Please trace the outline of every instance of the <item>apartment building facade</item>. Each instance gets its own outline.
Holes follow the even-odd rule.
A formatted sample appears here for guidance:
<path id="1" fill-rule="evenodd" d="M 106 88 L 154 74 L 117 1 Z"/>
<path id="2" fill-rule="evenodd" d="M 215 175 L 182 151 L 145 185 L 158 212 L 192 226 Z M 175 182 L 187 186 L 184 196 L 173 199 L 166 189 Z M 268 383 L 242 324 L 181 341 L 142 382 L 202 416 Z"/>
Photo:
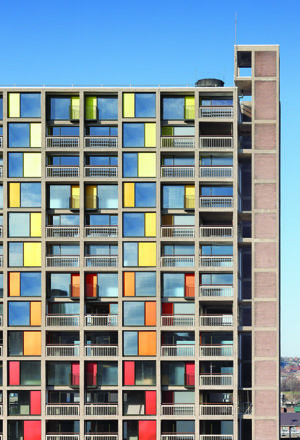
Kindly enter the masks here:
<path id="1" fill-rule="evenodd" d="M 198 81 L 195 87 L 105 88 L 0 88 L 1 208 L 1 278 L 2 286 L 1 407 L 0 438 L 12 440 L 273 440 L 279 437 L 279 67 L 279 46 L 235 46 L 234 87 L 224 87 L 219 80 Z"/>

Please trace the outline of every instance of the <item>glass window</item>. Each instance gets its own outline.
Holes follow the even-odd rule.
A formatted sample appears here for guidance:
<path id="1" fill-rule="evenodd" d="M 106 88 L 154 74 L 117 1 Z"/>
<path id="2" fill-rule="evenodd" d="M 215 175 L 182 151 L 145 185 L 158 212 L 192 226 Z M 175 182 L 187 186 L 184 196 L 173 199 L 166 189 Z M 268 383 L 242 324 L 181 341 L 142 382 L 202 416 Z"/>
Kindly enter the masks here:
<path id="1" fill-rule="evenodd" d="M 79 303 L 72 303 L 70 302 L 66 303 L 58 302 L 56 303 L 49 303 L 48 308 L 49 315 L 50 314 L 59 314 L 78 315 L 79 313 L 80 307 Z"/>
<path id="2" fill-rule="evenodd" d="M 36 118 L 41 117 L 41 97 L 40 93 L 21 93 L 20 96 L 20 116 L 23 117 L 32 118 Z"/>
<path id="3" fill-rule="evenodd" d="M 34 296 L 38 297 L 41 296 L 41 273 L 39 272 L 21 272 L 20 277 L 20 296 L 25 297 Z"/>
<path id="4" fill-rule="evenodd" d="M 68 297 L 70 296 L 71 274 L 57 273 L 58 274 L 54 273 L 55 274 L 50 274 L 50 295 L 53 297 Z"/>
<path id="5" fill-rule="evenodd" d="M 40 385 L 41 383 L 41 362 L 39 361 L 21 361 L 20 364 L 20 379 L 21 385 L 27 386 L 30 385 Z"/>
<path id="6" fill-rule="evenodd" d="M 111 120 L 118 119 L 118 98 L 116 97 L 98 97 L 97 99 L 99 120 L 105 119 L 107 120 Z"/>
<path id="7" fill-rule="evenodd" d="M 123 126 L 123 147 L 144 147 L 145 143 L 145 135 L 144 124 L 142 123 L 124 123 Z"/>
<path id="8" fill-rule="evenodd" d="M 75 244 L 71 245 L 72 244 L 63 244 L 59 245 L 53 245 L 49 246 L 50 255 L 65 255 L 69 256 L 74 255 L 78 255 L 80 254 L 80 250 L 79 245 Z"/>
<path id="9" fill-rule="evenodd" d="M 92 166 L 117 166 L 118 164 L 118 157 L 116 156 L 102 156 L 98 155 L 96 156 L 88 155 L 90 156 L 86 156 L 86 164 Z"/>
<path id="10" fill-rule="evenodd" d="M 9 245 L 9 266 L 14 267 L 12 266 L 19 267 L 23 266 L 23 243 L 17 242 L 11 242 L 7 245 Z"/>
<path id="11" fill-rule="evenodd" d="M 123 236 L 126 237 L 140 237 L 144 236 L 144 213 L 124 213 L 123 216 Z"/>
<path id="12" fill-rule="evenodd" d="M 50 97 L 49 101 L 50 105 L 50 119 L 53 120 L 69 120 L 70 112 L 70 107 L 71 101 L 70 97 Z"/>
<path id="13" fill-rule="evenodd" d="M 97 379 L 98 385 L 118 385 L 118 366 L 117 362 L 110 362 L 104 363 L 98 363 L 97 366 L 98 373 L 97 375 Z"/>
<path id="14" fill-rule="evenodd" d="M 28 213 L 9 213 L 9 237 L 29 237 L 30 235 L 30 214 Z"/>
<path id="15" fill-rule="evenodd" d="M 194 255 L 194 245 L 164 245 L 163 248 L 163 255 Z"/>
<path id="16" fill-rule="evenodd" d="M 164 120 L 168 119 L 173 120 L 184 119 L 184 112 L 185 98 L 183 97 L 163 97 L 162 101 L 163 103 L 163 118 Z"/>
<path id="17" fill-rule="evenodd" d="M 154 272 L 136 272 L 135 277 L 135 288 L 136 296 L 156 296 L 156 273 Z"/>
<path id="18" fill-rule="evenodd" d="M 51 135 L 54 136 L 79 136 L 79 126 L 56 126 L 52 127 L 48 127 L 48 132 L 51 137 Z"/>
<path id="19" fill-rule="evenodd" d="M 69 386 L 70 382 L 71 370 L 71 363 L 69 362 L 48 362 L 47 365 L 47 385 L 50 386 Z"/>
<path id="20" fill-rule="evenodd" d="M 118 225 L 118 216 L 116 215 L 100 215 L 96 214 L 94 215 L 92 214 L 87 217 L 87 221 L 89 225 L 94 226 L 100 225 L 103 226 L 114 225 Z"/>
<path id="21" fill-rule="evenodd" d="M 116 273 L 99 273 L 97 276 L 97 280 L 99 292 L 99 297 L 118 297 L 118 274 Z"/>
<path id="22" fill-rule="evenodd" d="M 0 126 L 0 136 L 3 136 L 3 128 L 4 127 Z"/>
<path id="23" fill-rule="evenodd" d="M 201 248 L 201 254 L 204 255 L 233 255 L 233 246 L 229 245 L 202 245 Z"/>
<path id="24" fill-rule="evenodd" d="M 86 245 L 86 254 L 89 255 L 105 255 L 103 256 L 112 255 L 117 255 L 118 253 L 118 247 L 117 245 L 101 244 L 97 244 L 93 245 Z"/>
<path id="25" fill-rule="evenodd" d="M 137 266 L 138 264 L 138 243 L 125 242 L 127 243 L 123 243 L 123 263 L 124 267 L 131 266 Z"/>
<path id="26" fill-rule="evenodd" d="M 21 331 L 15 331 L 11 332 L 8 332 L 8 355 L 11 356 L 19 356 L 23 355 L 23 332 Z"/>
<path id="27" fill-rule="evenodd" d="M 123 325 L 126 326 L 143 326 L 144 324 L 144 302 L 138 302 L 132 301 L 130 302 L 124 302 L 123 305 Z"/>
<path id="28" fill-rule="evenodd" d="M 54 226 L 68 226 L 79 225 L 79 215 L 71 215 L 67 214 L 65 215 L 54 215 L 50 217 L 49 218 L 49 224 L 51 224 Z"/>
<path id="29" fill-rule="evenodd" d="M 144 208 L 145 207 L 155 207 L 156 205 L 156 184 L 154 183 L 136 183 L 135 186 L 135 206 L 138 207 Z"/>
<path id="30" fill-rule="evenodd" d="M 16 301 L 14 302 L 9 302 L 8 305 L 8 311 L 9 317 L 8 315 L 9 326 L 26 326 L 30 325 L 30 302 L 26 302 Z"/>
<path id="31" fill-rule="evenodd" d="M 0 120 L 4 119 L 3 118 L 3 99 L 4 98 L 0 97 Z"/>
<path id="32" fill-rule="evenodd" d="M 207 186 L 204 186 L 200 187 L 200 194 L 204 196 L 232 196 L 233 194 L 233 187 L 231 186 L 223 186 L 225 187 L 219 186 L 213 186 L 211 187 Z"/>
<path id="33" fill-rule="evenodd" d="M 124 331 L 123 334 L 123 355 L 126 356 L 137 356 L 138 354 L 138 332 L 132 332 Z"/>
<path id="34" fill-rule="evenodd" d="M 156 97 L 154 93 L 136 93 L 135 96 L 135 117 L 139 118 L 146 117 L 155 117 L 156 113 L 156 109 L 155 107 L 156 101 Z"/>
<path id="35" fill-rule="evenodd" d="M 118 186 L 116 185 L 98 185 L 97 189 L 99 204 L 99 208 L 102 209 L 117 209 L 118 207 Z"/>
<path id="36" fill-rule="evenodd" d="M 9 130 L 9 147 L 18 147 L 22 148 L 29 147 L 30 145 L 30 127 L 29 123 L 9 123 L 8 132 Z"/>
<path id="37" fill-rule="evenodd" d="M 162 385 L 176 386 L 180 386 L 185 385 L 185 363 L 183 362 L 162 362 Z"/>
<path id="38" fill-rule="evenodd" d="M 204 106 L 232 106 L 233 104 L 233 99 L 229 97 L 220 97 L 214 96 L 216 97 L 206 97 L 201 99 L 201 105 Z"/>
<path id="39" fill-rule="evenodd" d="M 233 274 L 226 274 L 222 273 L 218 274 L 209 273 L 205 274 L 201 274 L 201 284 L 204 285 L 221 285 L 219 286 L 226 285 L 232 285 L 233 283 Z"/>
<path id="40" fill-rule="evenodd" d="M 162 297 L 166 298 L 169 297 L 184 297 L 185 283 L 185 274 L 181 273 L 180 274 L 176 273 L 164 273 L 163 276 L 163 293 Z"/>
<path id="41" fill-rule="evenodd" d="M 138 157 L 137 153 L 124 153 L 123 156 L 123 177 L 137 177 L 138 169 Z"/>
<path id="42" fill-rule="evenodd" d="M 118 136 L 118 127 L 110 126 L 89 126 L 91 127 L 86 127 L 86 135 L 93 136 Z"/>
<path id="43" fill-rule="evenodd" d="M 62 166 L 79 166 L 79 156 L 49 156 L 49 165 Z"/>
<path id="44" fill-rule="evenodd" d="M 182 184 L 181 186 L 177 185 L 169 186 L 165 185 L 164 187 L 163 185 L 163 208 L 166 209 L 183 209 L 184 207 L 184 200 L 185 188 Z"/>
<path id="45" fill-rule="evenodd" d="M 71 190 L 71 186 L 69 185 L 50 185 L 50 209 L 69 209 L 70 203 Z"/>
<path id="46" fill-rule="evenodd" d="M 0 209 L 3 209 L 3 187 L 1 184 L 0 189 Z"/>
<path id="47" fill-rule="evenodd" d="M 23 177 L 23 153 L 8 153 L 8 176 L 11 177 Z"/>
<path id="48" fill-rule="evenodd" d="M 156 365 L 155 361 L 136 361 L 135 364 L 135 385 L 138 386 L 151 386 L 156 385 Z"/>
<path id="49" fill-rule="evenodd" d="M 0 273 L 0 297 L 3 298 L 3 273 Z"/>
<path id="50" fill-rule="evenodd" d="M 41 183 L 21 183 L 21 207 L 41 207 Z"/>

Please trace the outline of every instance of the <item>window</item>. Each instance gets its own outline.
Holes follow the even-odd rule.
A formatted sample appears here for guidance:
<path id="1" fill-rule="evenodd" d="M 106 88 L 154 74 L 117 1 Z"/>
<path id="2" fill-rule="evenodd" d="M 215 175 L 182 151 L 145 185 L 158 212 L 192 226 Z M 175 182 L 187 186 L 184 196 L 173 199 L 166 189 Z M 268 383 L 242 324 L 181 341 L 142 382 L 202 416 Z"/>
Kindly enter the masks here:
<path id="1" fill-rule="evenodd" d="M 156 114 L 156 95 L 153 93 L 123 93 L 123 117 L 149 118 L 153 117 L 154 118 Z"/>
<path id="2" fill-rule="evenodd" d="M 41 213 L 8 213 L 8 221 L 9 225 L 8 232 L 9 237 L 41 237 Z"/>
<path id="3" fill-rule="evenodd" d="M 48 223 L 49 225 L 58 226 L 79 226 L 79 215 L 65 214 L 61 214 L 63 215 L 57 215 L 49 216 L 48 219 Z"/>
<path id="4" fill-rule="evenodd" d="M 123 153 L 123 177 L 156 177 L 156 153 Z"/>
<path id="5" fill-rule="evenodd" d="M 86 209 L 118 209 L 118 185 L 87 185 L 85 188 L 85 205 Z"/>
<path id="6" fill-rule="evenodd" d="M 202 97 L 200 100 L 200 105 L 203 106 L 232 106 L 233 104 L 233 99 L 230 97 L 221 97 L 216 96 L 212 97 Z"/>
<path id="7" fill-rule="evenodd" d="M 0 185 L 0 209 L 3 209 L 3 187 L 4 186 Z"/>
<path id="8" fill-rule="evenodd" d="M 79 130 L 79 126 L 54 126 L 52 127 L 48 127 L 48 135 L 51 136 L 64 136 L 68 137 L 73 136 L 79 136 L 80 132 Z"/>
<path id="9" fill-rule="evenodd" d="M 50 185 L 49 188 L 50 203 L 49 204 L 50 209 L 79 209 L 79 185 Z"/>
<path id="10" fill-rule="evenodd" d="M 94 245 L 86 245 L 86 255 L 102 255 L 106 256 L 111 255 L 118 255 L 118 245 L 102 244 L 96 244 Z"/>
<path id="11" fill-rule="evenodd" d="M 123 123 L 123 147 L 156 147 L 156 123 Z"/>
<path id="12" fill-rule="evenodd" d="M 203 186 L 201 187 L 200 188 L 200 195 L 203 196 L 232 196 L 233 194 L 233 187 L 231 186 L 210 186 L 212 187 L 207 186 Z"/>
<path id="13" fill-rule="evenodd" d="M 124 242 L 123 245 L 123 266 L 126 267 L 130 266 L 151 267 L 156 266 L 156 243 L 146 242 Z"/>
<path id="14" fill-rule="evenodd" d="M 8 331 L 8 356 L 41 356 L 41 331 Z"/>
<path id="15" fill-rule="evenodd" d="M 47 292 L 48 296 L 52 298 L 61 297 L 68 297 L 72 298 L 80 296 L 80 279 L 79 274 L 73 273 L 53 273 L 48 276 Z"/>
<path id="16" fill-rule="evenodd" d="M 200 247 L 201 251 L 201 255 L 223 255 L 227 256 L 229 255 L 233 255 L 233 246 L 231 245 L 203 245 Z"/>
<path id="17" fill-rule="evenodd" d="M 85 293 L 86 297 L 118 297 L 118 273 L 101 273 L 95 274 L 86 274 L 85 285 Z"/>
<path id="18" fill-rule="evenodd" d="M 86 97 L 85 104 L 85 116 L 86 120 L 113 120 L 118 119 L 118 98 L 114 96 L 100 96 L 98 97 Z"/>
<path id="19" fill-rule="evenodd" d="M 90 155 L 86 156 L 86 165 L 93 166 L 117 166 L 118 164 L 118 157 L 116 156 L 102 156 L 98 155 L 92 156 L 94 155 Z"/>
<path id="20" fill-rule="evenodd" d="M 184 362 L 162 362 L 161 366 L 162 370 L 161 373 L 162 381 L 162 385 L 164 386 L 168 385 L 169 386 L 182 386 L 186 385 L 185 379 L 186 369 L 186 363 Z"/>
<path id="21" fill-rule="evenodd" d="M 118 386 L 118 366 L 117 362 L 87 362 L 85 368 L 86 368 L 85 373 L 85 378 L 86 386 L 95 386 L 100 385 L 107 386 L 105 385 L 114 386 Z"/>
<path id="22" fill-rule="evenodd" d="M 8 153 L 8 177 L 41 177 L 41 153 Z"/>
<path id="23" fill-rule="evenodd" d="M 33 391 L 26 390 L 22 391 L 8 392 L 8 415 L 12 416 L 19 415 L 41 415 L 41 391 Z"/>
<path id="24" fill-rule="evenodd" d="M 33 296 L 40 297 L 41 295 L 41 272 L 9 272 L 8 277 L 8 295 L 11 297 L 19 296 L 24 297 L 29 297 Z"/>
<path id="25" fill-rule="evenodd" d="M 75 120 L 79 119 L 79 97 L 73 96 L 74 97 L 61 96 L 59 97 L 50 97 L 48 101 L 49 110 L 47 115 L 51 117 L 47 119 L 56 120 Z"/>
<path id="26" fill-rule="evenodd" d="M 148 208 L 156 206 L 156 184 L 151 182 L 147 183 L 123 183 L 123 207 L 131 207 Z"/>
<path id="27" fill-rule="evenodd" d="M 41 325 L 41 302 L 30 302 L 17 301 L 13 302 L 8 302 L 8 326 L 28 326 Z"/>
<path id="28" fill-rule="evenodd" d="M 0 273 L 0 297 L 3 298 L 3 273 Z"/>
<path id="29" fill-rule="evenodd" d="M 3 99 L 4 98 L 0 97 L 0 120 L 4 119 L 3 118 Z"/>
<path id="30" fill-rule="evenodd" d="M 8 361 L 8 384 L 13 385 L 32 386 L 41 385 L 41 361 Z"/>
<path id="31" fill-rule="evenodd" d="M 8 245 L 9 263 L 9 267 L 41 267 L 41 243 L 35 242 L 10 242 Z"/>
<path id="32" fill-rule="evenodd" d="M 72 379 L 71 377 L 74 371 L 73 365 L 77 365 L 76 363 L 66 362 L 47 362 L 47 369 L 46 373 L 47 379 L 47 386 L 70 386 L 72 383 Z"/>
<path id="33" fill-rule="evenodd" d="M 118 127 L 116 126 L 88 126 L 90 127 L 86 127 L 86 135 L 89 136 L 118 136 Z"/>
<path id="34" fill-rule="evenodd" d="M 156 356 L 156 331 L 123 331 L 123 356 Z"/>
<path id="35" fill-rule="evenodd" d="M 8 147 L 13 148 L 41 147 L 41 123 L 8 123 Z"/>
<path id="36" fill-rule="evenodd" d="M 156 296 L 156 272 L 123 272 L 123 296 L 138 296 L 143 297 L 152 296 Z"/>
<path id="37" fill-rule="evenodd" d="M 172 120 L 195 119 L 195 100 L 194 96 L 170 97 L 162 97 L 163 115 L 163 120 Z"/>
<path id="38" fill-rule="evenodd" d="M 117 226 L 118 224 L 118 217 L 117 215 L 99 214 L 91 214 L 87 216 L 87 224 L 91 226 Z"/>
<path id="39" fill-rule="evenodd" d="M 78 302 L 57 302 L 55 303 L 49 303 L 48 306 L 48 314 L 51 315 L 79 315 L 80 311 L 80 306 Z"/>
<path id="40" fill-rule="evenodd" d="M 217 274 L 211 273 L 207 273 L 205 274 L 201 274 L 200 283 L 202 285 L 221 285 L 219 286 L 226 285 L 233 285 L 233 274 L 227 274 L 221 273 Z"/>
<path id="41" fill-rule="evenodd" d="M 41 206 L 41 183 L 30 183 L 9 183 L 9 208 L 19 208 L 17 207 L 26 208 L 31 208 L 35 207 L 40 208 Z"/>
<path id="42" fill-rule="evenodd" d="M 75 255 L 79 255 L 80 253 L 80 248 L 78 244 L 57 244 L 53 245 L 50 245 L 48 249 L 49 251 L 49 255 L 57 255 L 61 256 L 64 255 L 68 256 Z"/>
<path id="43" fill-rule="evenodd" d="M 41 118 L 41 93 L 8 93 L 8 117 L 12 117 L 19 118 L 17 117 L 26 118 Z"/>
<path id="44" fill-rule="evenodd" d="M 166 156 L 162 158 L 162 165 L 165 166 L 194 166 L 194 157 L 184 156 Z"/>
<path id="45" fill-rule="evenodd" d="M 192 185 L 163 185 L 163 209 L 194 209 L 195 205 L 195 187 Z"/>
<path id="46" fill-rule="evenodd" d="M 163 298 L 174 297 L 193 298 L 195 295 L 195 275 L 192 273 L 163 273 L 162 283 L 163 287 L 162 296 Z"/>
<path id="47" fill-rule="evenodd" d="M 156 237 L 156 213 L 123 213 L 123 237 Z"/>
<path id="48" fill-rule="evenodd" d="M 138 386 L 156 386 L 156 365 L 155 361 L 124 361 L 123 364 L 123 382 L 125 386 L 135 385 Z"/>
<path id="49" fill-rule="evenodd" d="M 126 326 L 156 326 L 156 302 L 139 302 L 131 301 L 129 302 L 123 302 L 123 325 Z"/>
<path id="50" fill-rule="evenodd" d="M 57 166 L 79 166 L 79 156 L 58 156 L 50 155 L 52 156 L 48 156 L 48 165 Z"/>
<path id="51" fill-rule="evenodd" d="M 233 157 L 231 156 L 209 156 L 205 157 L 204 156 L 200 157 L 200 165 L 203 166 L 232 166 L 233 164 Z"/>

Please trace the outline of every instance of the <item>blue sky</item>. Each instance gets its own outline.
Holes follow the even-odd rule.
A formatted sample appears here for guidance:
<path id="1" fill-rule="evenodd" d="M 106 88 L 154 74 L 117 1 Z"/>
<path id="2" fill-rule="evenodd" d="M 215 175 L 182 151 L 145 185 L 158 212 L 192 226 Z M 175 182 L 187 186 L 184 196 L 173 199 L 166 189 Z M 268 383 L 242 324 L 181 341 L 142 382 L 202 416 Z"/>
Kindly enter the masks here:
<path id="1" fill-rule="evenodd" d="M 298 191 L 299 177 L 299 155 L 297 132 L 298 112 L 296 108 L 298 92 L 297 83 L 300 68 L 299 47 L 299 4 L 294 1 L 253 0 L 249 3 L 236 0 L 194 1 L 165 0 L 146 2 L 137 1 L 69 0 L 47 2 L 14 0 L 2 2 L 0 35 L 1 47 L 0 85 L 193 85 L 197 78 L 216 77 L 224 80 L 226 85 L 231 86 L 233 81 L 233 48 L 235 36 L 235 13 L 237 13 L 237 44 L 281 44 L 282 156 L 282 302 L 282 354 L 287 355 L 300 355 L 300 350 L 297 345 L 300 328 L 300 290 L 296 282 L 296 276 L 298 272 L 300 235 L 299 221 L 300 207 Z"/>

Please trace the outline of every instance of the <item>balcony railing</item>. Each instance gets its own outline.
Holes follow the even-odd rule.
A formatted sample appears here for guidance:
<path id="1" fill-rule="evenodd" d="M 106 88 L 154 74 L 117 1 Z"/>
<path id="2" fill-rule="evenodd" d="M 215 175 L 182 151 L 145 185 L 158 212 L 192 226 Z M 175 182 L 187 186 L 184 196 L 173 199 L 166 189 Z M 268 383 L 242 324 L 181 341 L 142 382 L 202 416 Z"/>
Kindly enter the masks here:
<path id="1" fill-rule="evenodd" d="M 161 316 L 161 325 L 164 326 L 175 326 L 190 327 L 194 326 L 194 315 L 163 315 L 165 316 Z"/>
<path id="2" fill-rule="evenodd" d="M 88 256 L 90 257 L 85 257 L 85 267 L 117 267 L 118 263 L 118 257 L 116 256 Z"/>
<path id="3" fill-rule="evenodd" d="M 199 177 L 202 178 L 232 178 L 233 176 L 233 167 L 231 166 L 201 166 L 199 169 Z"/>
<path id="4" fill-rule="evenodd" d="M 46 169 L 47 173 L 47 177 L 64 177 L 68 178 L 73 177 L 79 177 L 79 167 L 73 166 L 47 166 Z"/>
<path id="5" fill-rule="evenodd" d="M 200 208 L 219 209 L 233 208 L 233 197 L 229 196 L 220 197 L 216 196 L 202 196 L 200 197 L 199 206 Z"/>
<path id="6" fill-rule="evenodd" d="M 227 239 L 232 238 L 233 232 L 233 230 L 232 226 L 200 226 L 200 237 L 203 238 L 217 238 L 221 239 L 225 238 Z"/>
<path id="7" fill-rule="evenodd" d="M 85 177 L 117 177 L 118 175 L 118 167 L 116 166 L 85 166 L 84 169 Z"/>
<path id="8" fill-rule="evenodd" d="M 78 256 L 47 256 L 46 259 L 46 266 L 49 267 L 62 267 L 60 268 L 67 267 L 79 267 L 80 263 L 80 257 Z"/>
<path id="9" fill-rule="evenodd" d="M 200 404 L 200 415 L 203 416 L 233 416 L 233 404 L 227 403 L 229 404 L 225 404 L 219 403 L 221 404 Z"/>
<path id="10" fill-rule="evenodd" d="M 79 137 L 64 137 L 58 136 L 56 137 L 47 137 L 46 140 L 46 147 L 49 148 L 67 148 L 65 149 L 72 148 L 79 148 Z"/>
<path id="11" fill-rule="evenodd" d="M 50 357 L 74 357 L 79 356 L 79 346 L 77 345 L 47 345 L 46 348 L 46 355 Z"/>
<path id="12" fill-rule="evenodd" d="M 194 166 L 162 166 L 161 169 L 161 177 L 180 178 L 193 178 L 195 174 L 195 170 Z"/>
<path id="13" fill-rule="evenodd" d="M 118 346 L 116 345 L 85 345 L 85 355 L 88 356 L 97 357 L 101 357 L 118 356 Z"/>
<path id="14" fill-rule="evenodd" d="M 201 267 L 210 268 L 214 268 L 218 267 L 223 268 L 228 268 L 233 266 L 233 256 L 210 256 L 204 255 L 206 256 L 200 256 L 199 259 L 199 266 Z"/>
<path id="15" fill-rule="evenodd" d="M 162 226 L 161 229 L 161 236 L 165 238 L 194 238 L 195 234 L 195 227 L 193 226 Z"/>
<path id="16" fill-rule="evenodd" d="M 118 410 L 118 404 L 86 404 L 85 407 L 85 415 L 88 416 L 111 416 L 118 415 L 119 411 Z"/>
<path id="17" fill-rule="evenodd" d="M 47 226 L 46 229 L 46 234 L 48 238 L 72 238 L 76 237 L 76 238 L 80 236 L 80 230 L 79 226 Z"/>
<path id="18" fill-rule="evenodd" d="M 213 137 L 207 136 L 201 136 L 199 139 L 199 147 L 203 149 L 232 149 L 233 147 L 233 138 L 229 136 L 211 136 Z"/>
<path id="19" fill-rule="evenodd" d="M 200 440 L 234 440 L 233 435 L 229 434 L 204 434 L 200 435 Z"/>
<path id="20" fill-rule="evenodd" d="M 74 326 L 79 326 L 80 316 L 78 315 L 47 315 L 46 318 L 46 325 L 49 326 L 61 326 L 65 327 Z"/>
<path id="21" fill-rule="evenodd" d="M 73 434 L 63 433 L 65 434 L 59 433 L 53 433 L 51 434 L 46 434 L 46 440 L 80 440 L 80 434 Z"/>
<path id="22" fill-rule="evenodd" d="M 3 265 L 3 255 L 0 255 L 0 267 L 4 266 Z"/>
<path id="23" fill-rule="evenodd" d="M 85 137 L 85 147 L 98 148 L 116 148 L 118 145 L 118 137 L 108 137 L 101 136 L 97 137 Z"/>
<path id="24" fill-rule="evenodd" d="M 233 286 L 206 285 L 202 285 L 199 289 L 199 296 L 202 297 L 233 297 Z"/>
<path id="25" fill-rule="evenodd" d="M 111 433 L 104 434 L 100 434 L 94 433 L 92 434 L 85 434 L 84 439 L 85 440 L 118 440 L 119 438 L 118 434 L 109 434 Z"/>
<path id="26" fill-rule="evenodd" d="M 189 415 L 193 416 L 194 414 L 194 404 L 162 404 L 161 407 L 161 415 L 172 416 L 184 416 Z"/>
<path id="27" fill-rule="evenodd" d="M 200 326 L 207 327 L 229 327 L 233 325 L 233 315 L 227 314 L 223 314 L 218 315 L 200 315 Z"/>
<path id="28" fill-rule="evenodd" d="M 89 226 L 85 227 L 85 235 L 87 238 L 102 237 L 100 238 L 109 237 L 117 237 L 118 235 L 118 226 Z"/>
<path id="29" fill-rule="evenodd" d="M 116 326 L 118 325 L 118 315 L 86 315 L 85 318 L 85 325 L 94 327 L 103 326 L 107 327 Z"/>
<path id="30" fill-rule="evenodd" d="M 65 403 L 67 404 L 47 404 L 46 407 L 46 415 L 49 416 L 79 416 L 80 412 L 80 405 L 74 404 L 69 404 Z"/>
<path id="31" fill-rule="evenodd" d="M 207 357 L 213 357 L 211 358 L 218 357 L 232 357 L 233 355 L 233 345 L 227 345 L 223 344 L 225 345 L 200 345 L 200 356 Z"/>
<path id="32" fill-rule="evenodd" d="M 225 386 L 232 387 L 233 385 L 233 375 L 217 374 L 201 374 L 200 377 L 200 386 Z"/>
<path id="33" fill-rule="evenodd" d="M 194 148 L 195 144 L 194 139 L 194 137 L 181 137 L 167 136 L 161 138 L 161 147 L 164 148 Z"/>
<path id="34" fill-rule="evenodd" d="M 181 433 L 173 434 L 175 433 L 172 433 L 168 434 L 162 434 L 161 436 L 161 440 L 193 440 L 195 439 L 195 435 L 194 434 L 186 433 Z"/>
<path id="35" fill-rule="evenodd" d="M 193 267 L 194 265 L 194 256 L 164 256 L 162 257 L 161 258 L 161 266 L 166 267 Z"/>
<path id="36" fill-rule="evenodd" d="M 232 119 L 233 115 L 233 107 L 231 106 L 201 106 L 199 109 L 199 118 L 207 118 L 212 119 L 216 118 L 217 119 Z"/>
<path id="37" fill-rule="evenodd" d="M 195 346 L 191 344 L 192 345 L 186 344 L 188 345 L 162 345 L 161 348 L 161 356 L 172 357 L 190 356 L 194 356 L 195 350 Z"/>

